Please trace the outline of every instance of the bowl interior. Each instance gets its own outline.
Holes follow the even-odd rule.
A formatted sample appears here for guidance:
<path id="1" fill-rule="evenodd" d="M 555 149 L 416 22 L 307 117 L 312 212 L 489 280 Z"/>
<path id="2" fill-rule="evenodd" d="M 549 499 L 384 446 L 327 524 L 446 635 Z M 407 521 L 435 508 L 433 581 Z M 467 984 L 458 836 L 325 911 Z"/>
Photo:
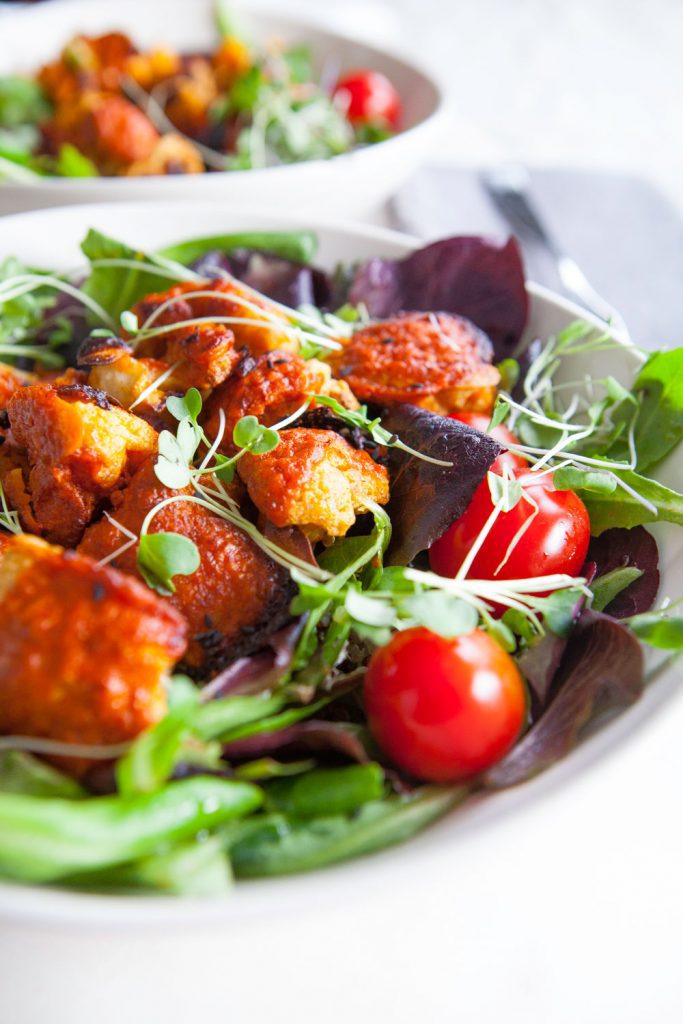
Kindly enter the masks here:
<path id="1" fill-rule="evenodd" d="M 14 886 L 0 886 L 0 918 L 4 915 L 73 922 L 159 924 L 163 922 L 225 918 L 235 921 L 294 912 L 302 900 L 340 900 L 351 884 L 356 894 L 371 891 L 379 876 L 409 879 L 409 872 L 427 869 L 430 862 L 446 861 L 456 839 L 461 844 L 504 817 L 509 827 L 519 810 L 549 795 L 557 802 L 560 784 L 582 778 L 584 772 L 642 732 L 642 725 L 653 720 L 661 707 L 677 701 L 678 714 L 683 710 L 677 673 L 672 665 L 659 671 L 657 681 L 631 710 L 579 746 L 569 757 L 522 787 L 471 802 L 407 844 L 337 868 L 305 876 L 245 884 L 230 901 L 210 905 L 193 902 L 86 896 Z M 305 228 L 317 231 L 320 243 L 317 262 L 325 267 L 375 256 L 402 257 L 419 244 L 414 238 L 381 229 L 309 222 L 269 214 L 200 204 L 188 205 L 124 203 L 116 206 L 90 205 L 0 218 L 0 260 L 11 254 L 30 264 L 60 269 L 75 268 L 83 263 L 78 244 L 90 226 L 150 251 L 181 239 L 224 231 Z M 530 285 L 531 313 L 526 338 L 547 337 L 578 317 L 591 320 L 579 308 L 538 286 Z M 662 549 L 662 595 L 677 597 L 683 575 L 683 530 L 663 526 L 654 528 Z M 577 376 L 611 374 L 629 379 L 637 356 L 626 348 L 609 352 L 598 361 L 595 356 L 580 357 L 571 371 Z M 683 453 L 678 453 L 665 464 L 662 476 L 672 482 L 683 475 Z"/>

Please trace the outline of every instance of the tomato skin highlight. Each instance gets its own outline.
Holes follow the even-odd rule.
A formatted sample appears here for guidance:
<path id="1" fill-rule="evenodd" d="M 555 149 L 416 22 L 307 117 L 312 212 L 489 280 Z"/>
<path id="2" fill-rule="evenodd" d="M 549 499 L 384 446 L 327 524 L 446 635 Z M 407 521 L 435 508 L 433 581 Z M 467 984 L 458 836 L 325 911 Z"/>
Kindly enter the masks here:
<path id="1" fill-rule="evenodd" d="M 355 125 L 379 124 L 398 131 L 402 115 L 402 104 L 397 90 L 388 78 L 380 72 L 369 70 L 357 70 L 349 73 L 340 79 L 334 90 L 334 96 L 343 101 L 346 114 L 350 122 Z"/>
<path id="2" fill-rule="evenodd" d="M 576 576 L 584 564 L 590 538 L 590 523 L 587 508 L 573 491 L 556 491 L 549 477 L 537 479 L 532 473 L 514 473 L 527 495 L 538 505 L 539 511 L 502 566 L 506 552 L 522 525 L 534 515 L 534 507 L 523 499 L 511 511 L 500 513 L 474 559 L 467 575 L 474 579 L 523 579 L 561 573 Z M 429 549 L 429 559 L 432 570 L 442 576 L 454 578 L 493 510 L 493 503 L 486 478 L 479 486 L 466 512 Z"/>
<path id="3" fill-rule="evenodd" d="M 365 705 L 371 732 L 383 750 L 397 766 L 423 782 L 452 783 L 466 780 L 489 768 L 509 752 L 520 734 L 527 717 L 526 686 L 513 659 L 486 633 L 477 629 L 466 635 L 446 639 L 421 626 L 395 634 L 387 645 L 374 652 L 369 664 L 365 681 Z"/>
<path id="4" fill-rule="evenodd" d="M 448 417 L 459 421 L 483 433 L 488 433 L 496 440 L 505 446 L 521 444 L 519 440 L 504 424 L 499 424 L 489 431 L 490 416 L 485 413 L 461 411 L 452 413 Z M 510 451 L 505 451 L 498 456 L 490 467 L 490 471 L 502 476 L 506 465 L 513 471 L 525 471 L 528 467 L 527 461 L 520 455 Z"/>

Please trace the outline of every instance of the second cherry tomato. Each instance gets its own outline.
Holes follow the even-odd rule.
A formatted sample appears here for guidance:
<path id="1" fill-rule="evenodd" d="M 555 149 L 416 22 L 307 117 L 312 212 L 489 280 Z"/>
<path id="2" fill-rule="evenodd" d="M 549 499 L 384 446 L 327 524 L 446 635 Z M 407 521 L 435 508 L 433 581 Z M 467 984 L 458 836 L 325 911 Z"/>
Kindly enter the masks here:
<path id="1" fill-rule="evenodd" d="M 576 576 L 584 563 L 590 537 L 590 523 L 586 507 L 574 492 L 555 490 L 549 476 L 538 479 L 528 472 L 517 476 L 528 499 L 522 498 L 512 510 L 499 514 L 473 561 L 468 573 L 468 577 L 482 579 L 521 579 L 560 573 Z M 493 511 L 493 502 L 486 478 L 479 486 L 466 512 L 430 547 L 429 558 L 432 571 L 447 577 L 455 576 Z M 520 539 L 511 547 L 521 527 L 530 520 L 530 524 Z"/>
<path id="2" fill-rule="evenodd" d="M 355 125 L 364 125 L 373 124 L 397 130 L 400 125 L 402 110 L 399 94 L 389 79 L 380 72 L 368 70 L 358 70 L 349 73 L 340 79 L 333 93 L 343 105 L 347 118 Z"/>
<path id="3" fill-rule="evenodd" d="M 365 704 L 371 731 L 381 747 L 396 765 L 421 780 L 442 783 L 464 780 L 480 773 L 499 761 L 513 746 L 526 720 L 526 692 L 524 683 L 514 660 L 486 632 L 476 629 L 469 634 L 447 639 L 421 626 L 394 634 L 389 643 L 375 652 L 370 660 L 365 681 Z"/>
<path id="4" fill-rule="evenodd" d="M 500 424 L 488 431 L 490 416 L 485 413 L 461 411 L 450 414 L 450 417 L 463 423 L 482 433 L 488 433 L 495 439 L 505 446 L 521 444 L 519 440 L 504 424 Z M 489 470 L 502 476 L 504 466 L 508 466 L 512 470 L 526 470 L 529 466 L 522 456 L 510 451 L 506 451 L 497 457 Z"/>

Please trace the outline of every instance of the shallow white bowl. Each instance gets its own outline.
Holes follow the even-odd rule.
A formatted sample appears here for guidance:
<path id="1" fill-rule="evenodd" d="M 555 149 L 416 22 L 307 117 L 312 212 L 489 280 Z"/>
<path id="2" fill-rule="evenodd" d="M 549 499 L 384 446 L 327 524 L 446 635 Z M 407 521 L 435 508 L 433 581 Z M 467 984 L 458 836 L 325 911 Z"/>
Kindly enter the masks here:
<path id="1" fill-rule="evenodd" d="M 397 87 L 404 105 L 406 127 L 392 139 L 323 161 L 319 160 L 260 170 L 156 177 L 72 179 L 46 178 L 35 184 L 0 183 L 0 214 L 73 203 L 156 198 L 162 200 L 190 198 L 336 217 L 365 215 L 394 193 L 424 159 L 442 124 L 443 96 L 433 77 L 408 60 L 303 19 L 272 13 L 265 0 L 250 0 L 244 19 L 256 40 L 280 39 L 286 42 L 307 42 L 313 53 L 319 71 L 327 61 L 338 71 L 367 67 L 384 72 Z M 35 71 L 47 60 L 55 59 L 64 44 L 77 32 L 94 34 L 116 29 L 124 30 L 140 47 L 165 44 L 182 52 L 212 48 L 218 39 L 213 19 L 213 0 L 60 0 L 4 15 L 0 24 L 0 74 Z"/>
<path id="2" fill-rule="evenodd" d="M 339 867 L 302 876 L 240 884 L 231 899 L 212 902 L 158 898 L 100 897 L 18 886 L 0 886 L 0 1020 L 19 1024 L 77 1022 L 187 1022 L 187 1018 L 247 1022 L 341 1020 L 449 1023 L 457 1017 L 480 1024 L 523 1021 L 527 1024 L 641 1024 L 645 1020 L 679 1021 L 683 1007 L 677 944 L 683 905 L 680 864 L 683 853 L 679 791 L 683 765 L 683 704 L 674 667 L 663 672 L 639 703 L 539 778 L 519 788 L 471 802 L 407 844 Z M 0 259 L 12 253 L 28 263 L 66 268 L 80 264 L 78 243 L 90 225 L 150 250 L 187 237 L 244 229 L 314 228 L 320 236 L 319 262 L 325 266 L 375 255 L 402 256 L 419 244 L 414 239 L 379 229 L 343 226 L 206 205 L 124 204 L 37 212 L 0 220 Z M 548 336 L 581 314 L 577 307 L 532 284 L 528 337 Z M 678 595 L 683 588 L 683 531 L 662 530 L 663 594 Z M 588 360 L 578 371 L 628 375 L 634 356 L 627 350 Z M 668 466 L 668 475 L 681 477 L 681 457 Z"/>

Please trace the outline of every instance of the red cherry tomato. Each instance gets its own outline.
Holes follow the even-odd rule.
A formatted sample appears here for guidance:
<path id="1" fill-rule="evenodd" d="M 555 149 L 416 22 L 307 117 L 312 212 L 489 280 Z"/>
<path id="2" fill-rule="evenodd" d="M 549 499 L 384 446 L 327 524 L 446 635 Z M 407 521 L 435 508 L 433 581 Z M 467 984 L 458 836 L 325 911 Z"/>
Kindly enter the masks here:
<path id="1" fill-rule="evenodd" d="M 401 101 L 397 91 L 389 79 L 380 72 L 368 70 L 358 70 L 349 73 L 339 80 L 334 91 L 334 96 L 339 98 L 349 120 L 355 125 L 376 124 L 398 130 L 402 113 Z"/>
<path id="2" fill-rule="evenodd" d="M 478 630 L 449 640 L 420 627 L 396 633 L 388 644 L 375 652 L 370 660 L 365 681 L 365 704 L 371 730 L 381 747 L 396 765 L 421 780 L 442 783 L 464 780 L 485 770 L 502 758 L 513 746 L 526 720 L 526 693 L 524 683 L 514 660 L 485 632 Z"/>
<path id="3" fill-rule="evenodd" d="M 539 507 L 537 513 L 531 503 L 523 498 L 511 511 L 500 513 L 474 559 L 468 573 L 471 578 L 488 579 L 521 579 L 559 573 L 576 575 L 584 563 L 590 537 L 590 523 L 586 507 L 574 492 L 555 490 L 550 477 L 543 477 L 538 481 L 532 473 L 515 473 L 527 497 Z M 466 512 L 430 547 L 429 558 L 432 571 L 447 577 L 455 576 L 493 510 L 493 502 L 486 478 L 479 486 Z M 508 549 L 520 529 L 530 518 L 532 521 L 503 564 Z"/>
<path id="4" fill-rule="evenodd" d="M 506 450 L 496 459 L 490 468 L 491 472 L 503 475 L 503 470 L 506 465 L 512 470 L 524 470 L 528 469 L 528 464 L 522 456 Z M 487 432 L 491 417 L 484 413 L 462 411 L 450 414 L 450 418 L 455 419 L 483 433 Z M 488 433 L 505 446 L 521 444 L 519 439 L 503 424 L 499 424 Z"/>

